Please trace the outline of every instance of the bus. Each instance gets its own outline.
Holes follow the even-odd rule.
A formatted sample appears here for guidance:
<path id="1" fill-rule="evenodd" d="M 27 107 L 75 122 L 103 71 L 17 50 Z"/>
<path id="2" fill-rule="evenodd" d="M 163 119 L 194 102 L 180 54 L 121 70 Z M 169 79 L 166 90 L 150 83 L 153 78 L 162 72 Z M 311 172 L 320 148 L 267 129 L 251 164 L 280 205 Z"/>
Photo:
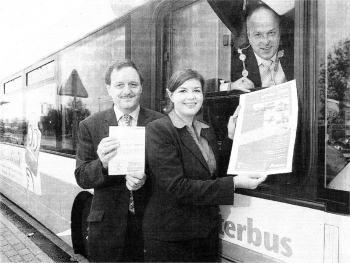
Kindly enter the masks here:
<path id="1" fill-rule="evenodd" d="M 227 120 L 238 105 L 241 92 L 224 90 L 221 80 L 230 80 L 232 68 L 232 57 L 247 40 L 245 17 L 248 8 L 260 0 L 149 0 L 106 25 L 2 80 L 0 94 L 0 188 L 2 193 L 74 248 L 75 253 L 86 255 L 87 216 L 89 212 L 93 190 L 83 190 L 77 186 L 74 175 L 78 123 L 89 115 L 112 107 L 112 101 L 106 90 L 103 76 L 108 65 L 114 60 L 127 58 L 133 60 L 141 69 L 144 80 L 141 105 L 162 112 L 166 102 L 166 83 L 173 72 L 181 68 L 191 68 L 200 72 L 206 79 L 205 99 L 201 117 L 214 127 L 219 145 L 225 136 Z M 264 0 L 281 18 L 281 43 L 294 51 L 294 77 L 297 87 L 299 112 L 292 173 L 269 175 L 266 181 L 254 190 L 236 189 L 233 206 L 220 206 L 221 223 L 218 260 L 222 262 L 350 262 L 350 165 L 350 17 L 350 2 L 343 0 L 285 0 L 281 1 Z"/>

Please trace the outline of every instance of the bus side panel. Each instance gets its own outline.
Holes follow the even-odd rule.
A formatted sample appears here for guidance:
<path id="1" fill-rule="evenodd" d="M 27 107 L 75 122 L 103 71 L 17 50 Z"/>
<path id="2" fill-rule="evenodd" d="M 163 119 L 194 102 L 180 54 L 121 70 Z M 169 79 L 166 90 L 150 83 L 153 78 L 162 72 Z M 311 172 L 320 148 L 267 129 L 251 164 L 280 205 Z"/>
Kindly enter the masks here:
<path id="1" fill-rule="evenodd" d="M 13 155 L 22 156 L 22 160 L 14 164 L 10 156 L 6 156 L 2 155 L 0 162 L 0 189 L 3 194 L 28 213 L 54 233 L 59 235 L 65 242 L 71 246 L 70 225 L 71 211 L 73 202 L 76 196 L 81 190 L 75 182 L 74 174 L 75 160 L 70 158 L 40 152 L 39 157 L 38 176 L 40 179 L 41 195 L 33 192 L 33 186 L 27 183 L 28 179 L 25 171 L 24 148 L 0 144 L 0 148 L 1 152 L 9 152 Z M 35 185 L 34 187 L 39 187 L 39 185 Z"/>
<path id="2" fill-rule="evenodd" d="M 325 221 L 325 227 L 324 225 L 325 230 L 324 243 L 325 243 L 324 256 L 325 262 L 336 262 L 345 263 L 349 262 L 350 258 L 350 251 L 349 247 L 350 241 L 350 216 L 344 216 L 337 214 L 333 214 L 327 213 Z"/>
<path id="3" fill-rule="evenodd" d="M 221 206 L 222 226 L 220 233 L 221 239 L 228 242 L 249 250 L 286 262 L 313 262 L 323 262 L 323 253 L 324 221 L 325 213 L 321 211 L 283 203 L 236 194 L 234 206 Z M 230 251 L 222 251 L 223 256 L 230 255 Z"/>

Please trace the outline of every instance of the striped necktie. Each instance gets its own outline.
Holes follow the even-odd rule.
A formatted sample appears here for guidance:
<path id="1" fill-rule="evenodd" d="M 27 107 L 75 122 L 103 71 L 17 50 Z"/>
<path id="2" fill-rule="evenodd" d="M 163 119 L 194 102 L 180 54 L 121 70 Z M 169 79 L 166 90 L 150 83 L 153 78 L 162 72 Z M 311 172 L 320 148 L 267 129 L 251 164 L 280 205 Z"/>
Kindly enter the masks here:
<path id="1" fill-rule="evenodd" d="M 129 206 L 129 210 L 130 212 L 135 214 L 135 210 L 134 203 L 133 195 L 132 191 L 130 191 Z M 126 126 L 131 126 L 132 122 L 132 117 L 130 115 L 124 114 L 123 117 L 124 123 L 125 121 Z"/>
<path id="2" fill-rule="evenodd" d="M 272 76 L 271 67 L 273 63 L 273 61 L 269 60 L 270 61 L 265 61 L 261 63 L 259 67 L 260 69 L 260 73 L 261 77 L 262 87 L 270 87 L 272 83 Z"/>

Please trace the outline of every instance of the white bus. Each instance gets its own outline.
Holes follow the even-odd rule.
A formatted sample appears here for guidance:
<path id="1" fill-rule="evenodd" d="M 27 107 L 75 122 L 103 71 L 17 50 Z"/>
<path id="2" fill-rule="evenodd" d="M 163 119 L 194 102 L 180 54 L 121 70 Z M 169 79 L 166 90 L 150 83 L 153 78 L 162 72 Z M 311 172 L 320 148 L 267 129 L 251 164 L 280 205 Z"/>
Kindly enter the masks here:
<path id="1" fill-rule="evenodd" d="M 247 39 L 244 20 L 247 8 L 259 0 L 151 0 L 88 35 L 1 81 L 0 100 L 0 192 L 18 205 L 73 247 L 76 253 L 86 254 L 86 221 L 93 192 L 80 189 L 76 184 L 74 175 L 77 132 L 78 123 L 88 116 L 112 106 L 112 99 L 108 96 L 103 80 L 104 72 L 110 63 L 119 58 L 130 58 L 139 66 L 145 79 L 141 105 L 161 112 L 165 104 L 165 85 L 170 75 L 179 68 L 192 68 L 197 70 L 207 79 L 218 79 L 229 80 L 232 72 L 231 59 L 237 50 Z M 282 44 L 294 49 L 294 78 L 297 84 L 299 107 L 298 131 L 295 145 L 293 173 L 270 175 L 266 181 L 255 190 L 236 190 L 234 206 L 221 206 L 222 227 L 219 234 L 221 242 L 218 258 L 224 262 L 350 262 L 350 169 L 348 164 L 350 157 L 350 15 L 350 3 L 344 0 L 291 0 L 277 1 L 264 1 L 281 16 Z M 202 117 L 214 127 L 220 145 L 224 136 L 227 120 L 239 103 L 240 92 L 221 90 L 220 82 L 208 81 Z"/>

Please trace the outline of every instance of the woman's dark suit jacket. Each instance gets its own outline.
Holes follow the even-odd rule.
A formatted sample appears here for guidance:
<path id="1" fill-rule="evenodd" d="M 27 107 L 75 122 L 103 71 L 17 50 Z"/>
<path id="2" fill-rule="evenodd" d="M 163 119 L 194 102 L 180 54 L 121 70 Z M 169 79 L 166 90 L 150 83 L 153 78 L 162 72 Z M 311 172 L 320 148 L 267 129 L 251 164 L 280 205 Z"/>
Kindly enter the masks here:
<path id="1" fill-rule="evenodd" d="M 232 205 L 234 197 L 234 185 L 232 177 L 218 178 L 216 173 L 212 178 L 208 166 L 199 148 L 185 127 L 179 129 L 174 127 L 169 117 L 167 116 L 150 123 L 146 128 L 146 155 L 151 171 L 153 189 L 151 198 L 145 212 L 143 227 L 145 238 L 169 241 L 206 237 L 211 230 L 218 228 L 220 221 L 218 204 Z M 216 138 L 214 132 L 211 128 L 201 129 L 201 135 L 207 140 L 213 151 L 218 165 L 218 150 Z"/>
<path id="2" fill-rule="evenodd" d="M 120 261 L 123 250 L 127 224 L 129 201 L 129 191 L 126 186 L 125 176 L 118 176 L 114 177 L 108 176 L 107 170 L 102 168 L 102 164 L 97 154 L 97 148 L 101 140 L 109 135 L 109 126 L 117 126 L 118 124 L 113 107 L 111 109 L 97 113 L 80 122 L 78 135 L 79 141 L 76 157 L 76 167 L 75 174 L 76 180 L 79 186 L 85 189 L 89 189 L 94 188 L 94 194 L 90 213 L 88 219 L 89 223 L 88 240 L 88 259 L 92 262 L 113 262 Z M 141 223 L 147 199 L 147 191 L 151 191 L 149 186 L 147 190 L 147 180 L 145 185 L 138 190 L 133 192 L 136 216 Z M 150 122 L 165 115 L 141 107 L 139 113 L 137 126 L 145 126 Z"/>

